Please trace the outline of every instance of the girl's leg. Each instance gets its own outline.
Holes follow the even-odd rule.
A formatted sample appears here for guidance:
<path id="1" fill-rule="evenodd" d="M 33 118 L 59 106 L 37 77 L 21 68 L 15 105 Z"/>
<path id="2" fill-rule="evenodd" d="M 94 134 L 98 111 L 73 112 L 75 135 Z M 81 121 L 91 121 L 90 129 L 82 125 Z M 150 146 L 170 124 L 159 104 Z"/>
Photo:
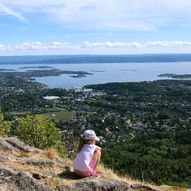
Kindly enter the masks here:
<path id="1" fill-rule="evenodd" d="M 101 156 L 101 152 L 102 151 L 99 150 L 95 151 L 93 155 L 91 160 L 95 161 L 96 163 L 95 167 L 94 165 L 94 170 L 95 170 L 100 160 Z"/>

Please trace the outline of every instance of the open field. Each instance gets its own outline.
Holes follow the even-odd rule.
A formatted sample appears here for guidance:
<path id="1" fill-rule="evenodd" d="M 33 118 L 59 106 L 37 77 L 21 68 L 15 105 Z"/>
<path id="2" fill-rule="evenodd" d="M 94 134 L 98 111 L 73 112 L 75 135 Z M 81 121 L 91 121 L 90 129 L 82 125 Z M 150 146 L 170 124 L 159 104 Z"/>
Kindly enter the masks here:
<path id="1" fill-rule="evenodd" d="M 43 111 L 43 114 L 39 114 L 50 120 L 54 120 L 54 122 L 60 122 L 58 121 L 63 120 L 65 121 L 70 120 L 75 117 L 75 114 L 72 112 L 62 110 L 58 108 L 39 108 L 39 110 Z M 31 115 L 32 112 L 30 111 L 24 111 L 20 112 L 14 111 L 15 112 L 11 112 L 5 113 L 12 116 L 22 117 L 27 115 Z"/>
<path id="2" fill-rule="evenodd" d="M 59 111 L 55 112 L 51 112 L 43 114 L 41 114 L 41 115 L 50 120 L 54 120 L 54 122 L 59 122 L 61 120 L 65 121 L 70 120 L 75 117 L 75 114 L 73 112 L 63 111 Z"/>

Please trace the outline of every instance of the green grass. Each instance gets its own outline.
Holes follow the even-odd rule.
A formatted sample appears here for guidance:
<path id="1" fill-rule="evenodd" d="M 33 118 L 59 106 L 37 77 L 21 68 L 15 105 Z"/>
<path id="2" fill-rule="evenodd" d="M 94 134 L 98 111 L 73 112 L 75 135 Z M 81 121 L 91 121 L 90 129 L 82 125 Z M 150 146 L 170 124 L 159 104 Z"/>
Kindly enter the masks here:
<path id="1" fill-rule="evenodd" d="M 12 112 L 5 112 L 5 114 L 14 115 L 12 116 L 17 116 L 26 115 L 31 113 L 31 111 L 25 111 L 21 112 L 19 111 L 16 111 Z"/>
<path id="2" fill-rule="evenodd" d="M 58 111 L 60 112 L 56 111 L 58 112 L 51 112 L 43 114 L 41 114 L 41 115 L 50 120 L 54 120 L 54 122 L 59 122 L 61 120 L 66 121 L 70 120 L 75 117 L 75 114 L 71 112 L 65 111 Z"/>
<path id="3" fill-rule="evenodd" d="M 96 94 L 105 95 L 105 92 L 101 91 L 97 91 L 99 92 L 96 92 Z"/>
<path id="4" fill-rule="evenodd" d="M 54 120 L 54 122 L 59 122 L 61 120 L 66 121 L 70 120 L 75 117 L 75 114 L 73 112 L 65 111 L 62 110 L 58 108 L 38 108 L 41 110 L 47 113 L 39 114 L 40 115 L 41 115 L 50 120 Z M 31 113 L 31 111 L 25 111 L 21 112 L 17 111 L 19 112 L 13 111 L 15 112 L 7 112 L 8 114 L 13 116 L 17 116 L 22 117 L 20 116 L 30 115 Z"/>
<path id="5" fill-rule="evenodd" d="M 41 111 L 52 112 L 57 112 L 61 110 L 62 109 L 56 108 L 43 108 L 39 107 L 38 109 L 43 110 Z"/>

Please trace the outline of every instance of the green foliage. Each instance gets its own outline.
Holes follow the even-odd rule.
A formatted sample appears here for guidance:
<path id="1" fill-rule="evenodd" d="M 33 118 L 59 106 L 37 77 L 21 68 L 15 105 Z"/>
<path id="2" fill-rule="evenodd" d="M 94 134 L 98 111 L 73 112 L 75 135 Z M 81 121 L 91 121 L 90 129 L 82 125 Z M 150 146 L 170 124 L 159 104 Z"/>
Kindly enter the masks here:
<path id="1" fill-rule="evenodd" d="M 0 136 L 8 136 L 10 132 L 10 130 L 11 122 L 5 121 L 4 120 L 4 116 L 1 112 L 1 109 L 0 112 Z"/>
<path id="2" fill-rule="evenodd" d="M 124 174 L 128 173 L 132 178 L 137 178 L 143 181 L 150 181 L 159 184 L 180 185 L 178 186 L 190 187 L 191 185 L 190 179 L 191 175 L 191 131 L 185 131 L 183 132 L 156 132 L 145 135 L 137 136 L 131 139 L 120 145 L 112 147 L 110 150 L 103 150 L 102 161 L 111 168 L 115 169 L 119 174 Z"/>
<path id="3" fill-rule="evenodd" d="M 41 116 L 28 116 L 25 118 L 21 118 L 13 125 L 17 127 L 15 132 L 19 139 L 20 139 L 26 143 L 26 144 L 42 149 L 53 147 L 60 144 L 60 138 L 58 130 L 53 123 Z"/>

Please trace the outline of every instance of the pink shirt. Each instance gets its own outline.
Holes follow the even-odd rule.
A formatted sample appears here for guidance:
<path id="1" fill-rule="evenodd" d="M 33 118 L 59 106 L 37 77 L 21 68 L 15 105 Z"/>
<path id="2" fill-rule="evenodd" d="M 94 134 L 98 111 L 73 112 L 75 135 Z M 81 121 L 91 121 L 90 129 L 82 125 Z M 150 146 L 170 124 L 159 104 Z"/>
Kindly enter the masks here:
<path id="1" fill-rule="evenodd" d="M 91 160 L 94 152 L 96 148 L 96 145 L 94 144 L 85 144 L 82 148 L 80 152 L 77 155 L 73 163 L 73 168 L 80 171 L 87 172 L 91 170 L 91 168 L 89 166 Z"/>

